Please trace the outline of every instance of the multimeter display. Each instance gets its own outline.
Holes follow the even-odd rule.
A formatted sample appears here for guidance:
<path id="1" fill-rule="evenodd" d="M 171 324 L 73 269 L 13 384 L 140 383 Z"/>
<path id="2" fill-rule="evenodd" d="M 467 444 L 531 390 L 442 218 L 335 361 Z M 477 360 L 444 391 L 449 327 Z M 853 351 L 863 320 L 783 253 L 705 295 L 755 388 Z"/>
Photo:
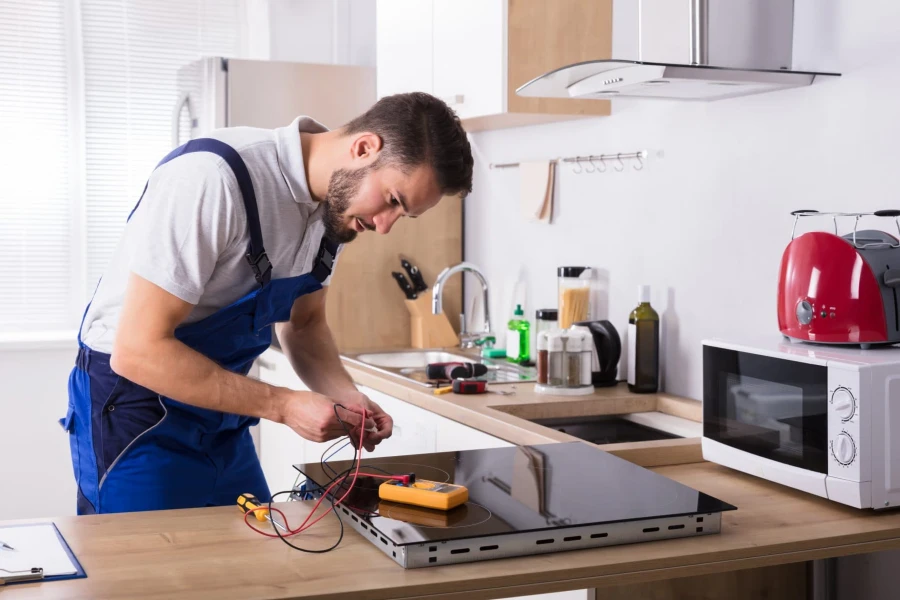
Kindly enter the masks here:
<path id="1" fill-rule="evenodd" d="M 406 486 L 398 481 L 389 481 L 382 483 L 379 487 L 379 497 L 383 500 L 441 510 L 449 510 L 464 503 L 468 500 L 468 490 L 464 486 L 447 483 L 442 483 L 425 480 L 418 480 Z"/>

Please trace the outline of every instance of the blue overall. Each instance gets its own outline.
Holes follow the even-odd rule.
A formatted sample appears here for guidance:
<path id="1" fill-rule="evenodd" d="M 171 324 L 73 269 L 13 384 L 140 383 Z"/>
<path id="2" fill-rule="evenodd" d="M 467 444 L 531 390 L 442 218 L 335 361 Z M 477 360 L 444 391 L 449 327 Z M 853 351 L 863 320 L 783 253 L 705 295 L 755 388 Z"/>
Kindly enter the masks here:
<path id="1" fill-rule="evenodd" d="M 79 331 L 79 353 L 69 380 L 69 401 L 66 418 L 59 420 L 69 434 L 73 467 L 78 487 L 77 514 L 106 513 L 226 505 L 233 504 L 241 493 L 249 492 L 266 502 L 271 497 L 248 429 L 260 419 L 199 408 L 162 396 L 111 371 L 110 355 L 92 350 L 82 343 Z M 247 215 L 250 237 L 247 261 L 259 287 L 228 306 L 195 323 L 179 326 L 174 337 L 230 371 L 246 375 L 254 359 L 270 346 L 273 323 L 287 321 L 295 298 L 317 291 L 330 274 L 338 246 L 323 237 L 311 273 L 271 281 L 271 266 L 264 250 L 254 189 L 248 170 L 237 151 L 216 139 L 201 139 L 189 141 L 166 156 L 158 166 L 189 152 L 211 152 L 223 158 L 236 176 Z"/>

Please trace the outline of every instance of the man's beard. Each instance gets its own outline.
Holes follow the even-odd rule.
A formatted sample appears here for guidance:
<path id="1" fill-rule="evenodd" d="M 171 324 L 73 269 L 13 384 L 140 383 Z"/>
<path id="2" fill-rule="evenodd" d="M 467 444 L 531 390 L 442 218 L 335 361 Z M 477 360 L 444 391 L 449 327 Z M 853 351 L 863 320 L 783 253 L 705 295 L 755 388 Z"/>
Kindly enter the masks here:
<path id="1" fill-rule="evenodd" d="M 373 166 L 369 165 L 353 171 L 345 169 L 339 169 L 334 171 L 331 177 L 325 199 L 324 218 L 326 236 L 335 243 L 344 244 L 351 242 L 357 237 L 358 232 L 347 225 L 344 220 L 346 212 L 350 205 L 350 199 L 356 196 L 362 181 Z"/>

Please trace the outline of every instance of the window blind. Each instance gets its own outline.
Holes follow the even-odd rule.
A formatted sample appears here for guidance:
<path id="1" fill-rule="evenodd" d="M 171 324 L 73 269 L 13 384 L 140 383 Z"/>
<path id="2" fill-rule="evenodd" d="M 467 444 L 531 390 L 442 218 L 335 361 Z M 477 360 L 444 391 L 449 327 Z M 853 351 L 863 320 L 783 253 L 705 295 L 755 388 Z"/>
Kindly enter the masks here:
<path id="1" fill-rule="evenodd" d="M 73 214 L 71 198 L 71 148 L 67 56 L 66 9 L 61 0 L 0 0 L 0 175 L 0 331 L 20 331 L 61 329 L 72 326 L 73 266 Z"/>
<path id="2" fill-rule="evenodd" d="M 241 51 L 242 0 L 80 0 L 84 62 L 87 262 L 87 292 L 91 293 L 116 248 L 130 211 L 136 202 L 152 169 L 171 149 L 171 118 L 178 95 L 176 75 L 179 68 L 204 56 L 237 57 Z"/>

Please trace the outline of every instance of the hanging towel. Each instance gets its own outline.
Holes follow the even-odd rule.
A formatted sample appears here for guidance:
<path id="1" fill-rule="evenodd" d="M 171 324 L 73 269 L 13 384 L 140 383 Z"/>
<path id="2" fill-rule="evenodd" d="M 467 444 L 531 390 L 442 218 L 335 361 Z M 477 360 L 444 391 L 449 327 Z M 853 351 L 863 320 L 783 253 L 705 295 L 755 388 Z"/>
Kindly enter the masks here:
<path id="1" fill-rule="evenodd" d="M 520 205 L 523 218 L 529 221 L 536 221 L 549 224 L 552 212 L 555 166 L 555 161 L 532 161 L 520 163 Z"/>

